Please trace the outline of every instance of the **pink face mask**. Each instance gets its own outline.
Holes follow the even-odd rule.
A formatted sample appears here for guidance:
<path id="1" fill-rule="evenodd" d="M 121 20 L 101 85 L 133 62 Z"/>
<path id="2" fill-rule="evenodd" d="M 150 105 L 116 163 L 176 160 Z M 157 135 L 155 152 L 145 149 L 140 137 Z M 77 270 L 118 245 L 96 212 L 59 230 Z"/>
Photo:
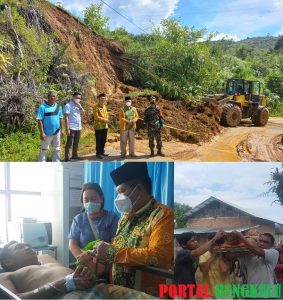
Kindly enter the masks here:
<path id="1" fill-rule="evenodd" d="M 127 107 L 130 107 L 131 105 L 131 101 L 127 101 L 126 104 Z"/>

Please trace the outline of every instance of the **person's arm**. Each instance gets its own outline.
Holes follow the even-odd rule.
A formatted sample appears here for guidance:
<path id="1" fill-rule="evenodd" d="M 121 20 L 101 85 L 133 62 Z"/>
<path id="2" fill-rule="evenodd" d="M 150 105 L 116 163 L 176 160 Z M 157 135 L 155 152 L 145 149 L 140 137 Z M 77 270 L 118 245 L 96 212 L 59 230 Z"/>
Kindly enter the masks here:
<path id="1" fill-rule="evenodd" d="M 45 111 L 43 106 L 41 105 L 38 110 L 37 115 L 38 127 L 40 135 L 40 138 L 43 142 L 44 140 L 46 135 L 45 134 L 43 128 L 43 120 Z"/>
<path id="2" fill-rule="evenodd" d="M 113 262 L 124 266 L 147 265 L 151 265 L 163 268 L 168 268 L 172 266 L 173 260 L 173 233 L 171 234 L 174 223 L 174 216 L 172 210 L 163 208 L 156 217 L 151 221 L 156 223 L 152 225 L 152 229 L 147 246 L 143 247 L 130 247 L 119 249 L 115 249 L 115 244 L 111 245 L 104 242 L 98 243 L 96 250 L 98 259 L 105 260 L 107 259 L 109 263 Z"/>
<path id="3" fill-rule="evenodd" d="M 63 122 L 63 111 L 61 106 L 60 105 L 59 111 L 59 115 L 58 115 L 60 122 L 60 128 L 61 134 L 62 136 L 64 131 L 63 130 L 63 125 L 64 127 Z M 58 103 L 57 105 L 59 105 Z"/>
<path id="4" fill-rule="evenodd" d="M 83 250 L 81 250 L 81 247 L 80 249 L 78 241 L 71 239 L 69 241 L 69 249 L 75 258 L 77 258 L 82 252 L 83 254 Z"/>
<path id="5" fill-rule="evenodd" d="M 43 142 L 44 140 L 46 135 L 45 134 L 43 128 L 43 123 L 41 119 L 38 119 L 38 127 L 40 135 L 40 138 Z"/>
<path id="6" fill-rule="evenodd" d="M 64 117 L 60 118 L 60 125 L 61 135 L 63 135 L 63 131 L 64 133 L 63 128 L 63 118 Z"/>
<path id="7" fill-rule="evenodd" d="M 67 291 L 65 287 L 65 279 L 61 279 L 51 283 L 48 283 L 34 290 L 22 293 L 18 293 L 17 296 L 22 299 L 50 299 L 54 296 L 60 294 L 67 293 Z"/>
<path id="8" fill-rule="evenodd" d="M 143 121 L 146 126 L 149 121 L 148 114 L 148 109 L 146 109 L 144 113 L 144 116 Z"/>
<path id="9" fill-rule="evenodd" d="M 163 114 L 160 108 L 159 110 L 159 122 L 161 129 L 164 125 L 164 119 Z"/>
<path id="10" fill-rule="evenodd" d="M 85 266 L 81 266 L 76 269 L 74 273 L 67 276 L 61 279 L 55 281 L 51 283 L 47 283 L 40 287 L 34 290 L 17 294 L 22 299 L 49 299 L 59 294 L 64 294 L 73 290 L 85 290 L 93 286 L 94 282 L 93 276 L 88 268 L 84 267 Z M 73 283 L 69 284 L 68 285 L 68 281 Z"/>
<path id="11" fill-rule="evenodd" d="M 206 242 L 196 249 L 192 250 L 190 254 L 191 256 L 196 257 L 197 257 L 203 254 L 208 251 L 215 242 L 217 240 L 224 236 L 224 232 L 221 230 L 216 233 L 216 234 L 211 240 Z"/>
<path id="12" fill-rule="evenodd" d="M 65 118 L 66 132 L 67 136 L 70 136 L 70 129 L 69 118 L 69 114 L 65 114 Z"/>
<path id="13" fill-rule="evenodd" d="M 105 123 L 108 123 L 108 119 L 105 118 L 99 115 L 99 113 L 98 108 L 95 108 L 94 111 L 94 120 L 97 121 Z"/>
<path id="14" fill-rule="evenodd" d="M 83 114 L 85 114 L 85 111 L 81 104 L 82 103 L 77 103 L 76 105 Z"/>
<path id="15" fill-rule="evenodd" d="M 76 258 L 84 252 L 81 248 L 80 245 L 80 238 L 82 233 L 80 228 L 81 228 L 83 222 L 81 218 L 81 214 L 75 216 L 72 222 L 70 229 L 69 236 L 68 235 L 69 241 L 69 249 L 75 258 Z"/>
<path id="16" fill-rule="evenodd" d="M 265 257 L 265 253 L 264 249 L 260 248 L 257 244 L 253 244 L 243 236 L 240 232 L 234 231 L 233 233 L 238 237 L 240 241 L 244 243 L 247 248 L 253 253 L 261 257 Z"/>

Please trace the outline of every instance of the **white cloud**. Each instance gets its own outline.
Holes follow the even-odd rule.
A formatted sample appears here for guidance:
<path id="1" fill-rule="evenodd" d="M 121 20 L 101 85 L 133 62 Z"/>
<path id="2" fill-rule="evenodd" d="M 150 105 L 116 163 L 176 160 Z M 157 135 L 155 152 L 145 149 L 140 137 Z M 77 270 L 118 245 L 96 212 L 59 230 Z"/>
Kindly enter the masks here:
<path id="1" fill-rule="evenodd" d="M 271 204 L 276 198 L 274 194 L 266 197 L 261 195 L 268 190 L 268 186 L 264 183 L 270 180 L 270 172 L 272 168 L 281 167 L 281 163 L 175 163 L 175 193 L 174 197 L 176 202 L 184 203 L 194 207 L 211 196 L 213 196 L 240 208 L 259 217 L 270 219 L 283 223 L 283 207 L 276 203 Z"/>
<path id="2" fill-rule="evenodd" d="M 224 2 L 220 10 L 216 14 L 212 20 L 207 24 L 207 27 L 222 32 L 225 27 L 225 32 L 228 32 L 233 35 L 239 35 L 242 37 L 250 36 L 255 33 L 261 30 L 266 30 L 275 26 L 281 26 L 282 22 L 283 14 L 283 0 L 269 0 L 267 5 L 267 1 L 259 0 L 252 0 L 248 1 L 244 0 L 235 0 L 233 1 L 228 1 Z"/>
<path id="3" fill-rule="evenodd" d="M 277 35 L 280 36 L 278 35 L 283 35 L 283 25 Z"/>
<path id="4" fill-rule="evenodd" d="M 174 12 L 179 0 L 138 0 L 140 1 L 132 0 L 107 0 L 106 3 L 126 17 L 140 27 L 146 31 L 152 27 L 152 24 L 156 25 L 159 24 L 162 19 L 170 17 Z M 124 26 L 128 31 L 135 33 L 141 33 L 143 32 L 129 22 L 128 22 L 122 17 L 120 16 L 110 8 L 104 5 L 105 13 L 106 16 L 110 17 L 110 27 L 112 28 Z M 73 12 L 76 11 L 82 11 L 88 6 L 93 3 L 100 3 L 100 1 L 98 0 L 93 1 L 89 0 L 74 1 L 68 0 L 62 0 L 61 2 L 65 8 Z M 59 1 L 53 0 L 51 1 L 55 3 Z"/>

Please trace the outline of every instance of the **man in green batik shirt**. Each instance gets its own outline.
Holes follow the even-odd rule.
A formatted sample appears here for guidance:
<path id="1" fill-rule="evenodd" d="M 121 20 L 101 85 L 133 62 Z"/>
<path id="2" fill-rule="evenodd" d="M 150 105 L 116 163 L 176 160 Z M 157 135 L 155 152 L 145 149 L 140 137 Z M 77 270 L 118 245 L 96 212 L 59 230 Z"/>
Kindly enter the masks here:
<path id="1" fill-rule="evenodd" d="M 134 145 L 135 147 L 135 135 L 136 123 L 138 120 L 139 116 L 137 110 L 133 105 L 132 107 L 132 102 L 131 97 L 127 96 L 125 98 L 125 103 L 124 107 L 120 110 L 119 114 L 120 132 L 120 140 L 121 158 L 124 159 L 126 155 L 127 151 L 126 152 L 127 142 L 129 142 L 129 156 L 134 157 L 136 157 L 135 152 Z"/>

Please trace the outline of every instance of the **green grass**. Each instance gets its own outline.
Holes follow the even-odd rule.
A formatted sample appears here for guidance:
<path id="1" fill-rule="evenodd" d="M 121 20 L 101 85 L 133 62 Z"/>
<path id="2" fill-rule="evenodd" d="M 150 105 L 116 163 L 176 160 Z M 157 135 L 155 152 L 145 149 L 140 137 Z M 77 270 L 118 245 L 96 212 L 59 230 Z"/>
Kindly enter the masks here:
<path id="1" fill-rule="evenodd" d="M 156 91 L 149 89 L 143 89 L 143 90 L 132 92 L 127 95 L 133 98 L 135 98 L 142 95 L 156 95 L 160 94 Z"/>
<path id="2" fill-rule="evenodd" d="M 80 140 L 78 152 L 79 152 L 79 156 L 88 154 L 97 152 L 96 151 L 96 147 L 95 142 L 94 132 L 88 131 L 88 132 L 82 135 Z"/>
<path id="3" fill-rule="evenodd" d="M 34 133 L 25 133 L 21 131 L 13 132 L 4 135 L 3 132 L 0 138 L 0 161 L 22 161 L 29 162 L 38 161 L 39 154 L 41 141 L 38 132 Z M 88 131 L 80 138 L 79 150 L 79 154 L 83 155 L 95 152 L 95 143 L 94 132 Z M 64 137 L 61 141 L 61 160 L 64 160 L 65 145 L 67 138 L 65 134 Z M 51 149 L 49 149 L 47 161 L 51 161 Z"/>
<path id="4" fill-rule="evenodd" d="M 3 138 L 0 138 L 0 161 L 37 161 L 39 153 L 40 145 L 40 141 L 39 134 L 26 133 L 19 131 L 18 132 L 14 132 L 7 135 Z"/>
<path id="5" fill-rule="evenodd" d="M 283 103 L 279 104 L 276 108 L 277 109 L 272 109 L 270 115 L 272 117 L 283 117 Z"/>

